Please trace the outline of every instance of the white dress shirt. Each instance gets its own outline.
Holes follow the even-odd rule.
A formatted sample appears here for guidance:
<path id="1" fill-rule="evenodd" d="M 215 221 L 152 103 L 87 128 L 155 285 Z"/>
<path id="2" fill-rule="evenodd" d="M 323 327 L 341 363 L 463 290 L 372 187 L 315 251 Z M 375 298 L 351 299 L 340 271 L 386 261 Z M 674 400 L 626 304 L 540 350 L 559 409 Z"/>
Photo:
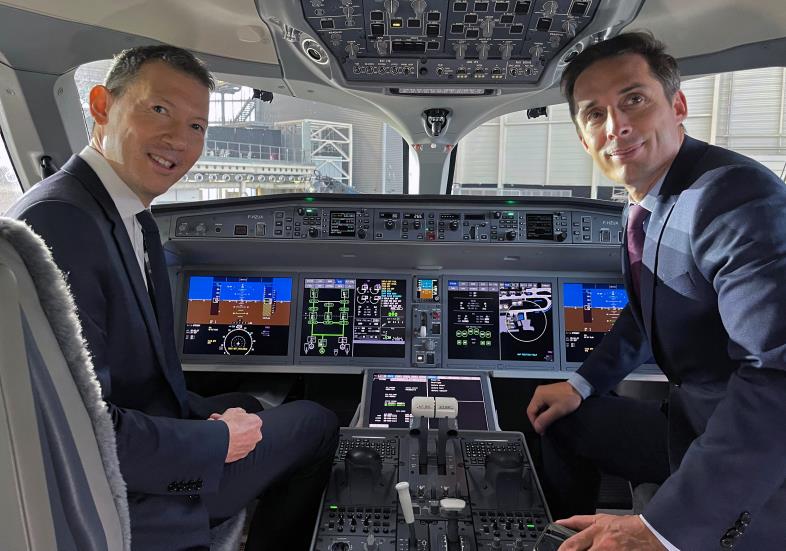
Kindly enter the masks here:
<path id="1" fill-rule="evenodd" d="M 79 153 L 79 157 L 83 159 L 93 170 L 101 181 L 111 198 L 125 226 L 138 263 L 143 280 L 147 287 L 147 280 L 144 265 L 145 254 L 143 236 L 141 226 L 136 218 L 136 214 L 146 209 L 139 198 L 117 174 L 111 166 L 99 152 L 88 145 Z"/>

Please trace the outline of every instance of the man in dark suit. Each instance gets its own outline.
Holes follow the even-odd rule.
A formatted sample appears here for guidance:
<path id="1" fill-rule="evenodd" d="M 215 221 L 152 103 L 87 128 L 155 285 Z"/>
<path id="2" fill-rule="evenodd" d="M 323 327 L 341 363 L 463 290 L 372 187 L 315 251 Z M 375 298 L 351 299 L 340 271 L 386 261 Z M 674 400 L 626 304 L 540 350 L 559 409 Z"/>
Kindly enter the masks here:
<path id="1" fill-rule="evenodd" d="M 623 217 L 626 227 L 622 267 L 630 300 L 611 331 L 569 381 L 538 387 L 526 411 L 536 431 L 543 435 L 544 482 L 557 516 L 585 513 L 560 522 L 581 532 L 560 547 L 568 551 L 588 549 L 683 550 L 725 549 L 766 551 L 786 549 L 786 291 L 786 187 L 772 172 L 751 159 L 685 136 L 683 123 L 688 113 L 675 60 L 647 33 L 629 33 L 588 48 L 570 64 L 561 82 L 582 144 L 608 178 L 625 186 L 630 200 Z M 639 482 L 663 483 L 640 516 L 593 515 L 600 469 Z M 670 381 L 668 409 L 607 394 L 627 374 L 653 357 Z"/>
<path id="2" fill-rule="evenodd" d="M 128 489 L 133 549 L 144 550 L 208 549 L 210 527 L 236 514 L 254 498 L 261 498 L 251 529 L 247 549 L 307 549 L 319 500 L 337 442 L 337 420 L 333 413 L 310 401 L 291 402 L 265 412 L 253 397 L 236 395 L 212 401 L 188 394 L 175 346 L 171 295 L 160 238 L 148 206 L 154 198 L 166 192 L 199 159 L 204 143 L 213 79 L 202 63 L 187 52 L 167 45 L 128 49 L 117 56 L 104 84 L 90 91 L 90 107 L 95 125 L 90 145 L 69 160 L 59 172 L 35 186 L 10 209 L 9 215 L 25 220 L 49 244 L 56 262 L 66 274 L 102 391 L 115 424 L 120 467 Z"/>

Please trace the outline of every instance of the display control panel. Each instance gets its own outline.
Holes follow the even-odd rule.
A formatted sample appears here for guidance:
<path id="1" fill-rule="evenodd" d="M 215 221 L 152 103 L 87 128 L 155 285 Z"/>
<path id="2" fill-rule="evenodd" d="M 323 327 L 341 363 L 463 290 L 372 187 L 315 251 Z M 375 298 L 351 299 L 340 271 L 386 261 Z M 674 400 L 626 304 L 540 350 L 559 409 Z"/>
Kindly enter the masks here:
<path id="1" fill-rule="evenodd" d="M 223 239 L 361 241 L 509 243 L 544 243 L 573 244 L 577 243 L 620 244 L 622 238 L 619 215 L 605 215 L 597 212 L 574 210 L 548 210 L 535 208 L 497 209 L 470 208 L 458 209 L 422 209 L 388 207 L 374 208 L 352 208 L 342 205 L 328 207 L 287 205 L 280 208 L 264 208 L 209 215 L 181 216 L 176 219 L 173 233 L 176 238 L 212 238 Z"/>
<path id="2" fill-rule="evenodd" d="M 593 20 L 600 0 L 301 0 L 303 15 L 312 33 L 318 36 L 339 62 L 344 76 L 348 81 L 393 81 L 401 83 L 461 83 L 484 84 L 537 82 L 545 66 L 561 52 Z"/>

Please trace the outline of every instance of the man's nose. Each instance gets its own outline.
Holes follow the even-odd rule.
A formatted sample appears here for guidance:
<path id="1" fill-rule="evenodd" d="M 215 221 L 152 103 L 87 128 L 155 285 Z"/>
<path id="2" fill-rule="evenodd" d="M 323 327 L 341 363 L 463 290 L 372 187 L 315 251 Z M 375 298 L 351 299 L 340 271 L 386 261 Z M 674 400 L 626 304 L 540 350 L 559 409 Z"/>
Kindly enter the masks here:
<path id="1" fill-rule="evenodd" d="M 613 108 L 609 108 L 606 124 L 607 137 L 611 139 L 625 136 L 631 132 L 630 119 L 623 111 Z"/>
<path id="2" fill-rule="evenodd" d="M 181 151 L 186 148 L 188 143 L 186 134 L 188 130 L 187 125 L 171 124 L 165 131 L 163 139 L 166 144 L 174 150 Z"/>

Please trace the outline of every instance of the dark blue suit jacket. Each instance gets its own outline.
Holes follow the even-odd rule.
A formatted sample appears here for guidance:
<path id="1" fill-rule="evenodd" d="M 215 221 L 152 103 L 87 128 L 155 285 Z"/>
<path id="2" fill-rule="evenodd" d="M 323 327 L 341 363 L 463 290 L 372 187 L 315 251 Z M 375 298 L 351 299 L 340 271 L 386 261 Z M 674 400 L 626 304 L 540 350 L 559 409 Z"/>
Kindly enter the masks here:
<path id="1" fill-rule="evenodd" d="M 786 186 L 770 171 L 751 159 L 687 137 L 666 177 L 647 225 L 641 280 L 641 302 L 632 299 L 607 337 L 579 370 L 600 394 L 608 391 L 628 373 L 652 355 L 671 381 L 669 420 L 669 454 L 673 472 L 646 508 L 643 516 L 663 536 L 683 551 L 723 548 L 720 540 L 731 535 L 735 550 L 786 550 Z M 746 511 L 750 516 L 750 525 L 742 535 L 729 531 Z M 625 243 L 622 266 L 629 295 L 632 289 Z"/>
<path id="2" fill-rule="evenodd" d="M 164 347 L 175 347 L 175 342 L 162 342 L 152 305 L 126 229 L 106 189 L 87 163 L 75 156 L 56 174 L 33 187 L 8 211 L 8 215 L 24 220 L 42 237 L 52 250 L 55 262 L 66 274 L 103 394 L 115 424 L 120 465 L 128 490 L 132 530 L 132 543 L 135 549 L 184 549 L 209 545 L 208 514 L 199 497 L 201 493 L 216 492 L 223 472 L 229 437 L 225 423 L 197 420 L 191 410 L 181 367 L 167 362 Z"/>

